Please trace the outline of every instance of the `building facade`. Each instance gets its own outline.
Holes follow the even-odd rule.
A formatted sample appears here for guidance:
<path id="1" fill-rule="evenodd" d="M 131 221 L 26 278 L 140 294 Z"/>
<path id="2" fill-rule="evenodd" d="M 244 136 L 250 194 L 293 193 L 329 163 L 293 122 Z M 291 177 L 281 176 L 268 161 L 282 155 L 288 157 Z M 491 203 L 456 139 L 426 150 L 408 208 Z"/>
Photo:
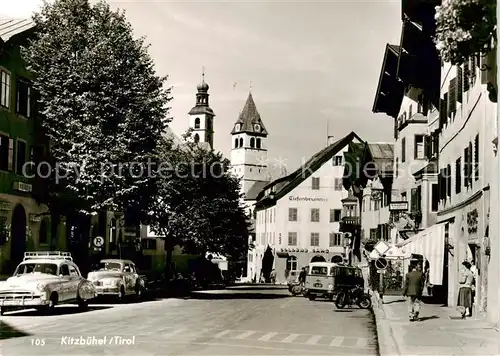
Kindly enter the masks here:
<path id="1" fill-rule="evenodd" d="M 439 137 L 439 170 L 440 192 L 438 223 L 445 223 L 453 253 L 449 261 L 449 305 L 455 305 L 458 291 L 458 279 L 463 261 L 474 261 L 479 272 L 476 281 L 476 294 L 475 299 L 476 313 L 485 315 L 489 305 L 492 310 L 492 315 L 497 314 L 498 303 L 495 298 L 488 300 L 488 289 L 491 288 L 495 293 L 498 288 L 497 272 L 489 273 L 490 262 L 499 258 L 496 252 L 491 256 L 489 233 L 491 199 L 490 190 L 492 185 L 497 185 L 499 181 L 493 181 L 492 164 L 495 158 L 492 142 L 496 136 L 497 104 L 491 101 L 485 80 L 488 76 L 488 71 L 480 71 L 481 66 L 485 67 L 488 58 L 478 56 L 459 66 L 453 66 L 444 62 L 442 69 L 442 106 L 438 129 Z"/>
<path id="2" fill-rule="evenodd" d="M 31 85 L 31 75 L 26 69 L 21 56 L 21 46 L 26 44 L 28 37 L 34 33 L 34 23 L 30 20 L 0 21 L 0 214 L 0 273 L 11 273 L 23 257 L 25 251 L 65 247 L 65 236 L 64 223 L 60 224 L 59 235 L 51 237 L 51 226 L 47 206 L 42 202 L 45 193 L 44 180 L 37 176 L 32 162 L 40 159 L 46 154 L 47 144 L 38 131 L 39 125 L 35 93 Z"/>
<path id="3" fill-rule="evenodd" d="M 344 173 L 344 154 L 350 142 L 355 141 L 361 143 L 361 138 L 352 133 L 342 139 L 330 145 L 315 155 L 296 171 L 267 185 L 257 198 L 256 209 L 256 231 L 255 248 L 249 251 L 248 262 L 248 276 L 256 281 L 260 279 L 261 273 L 265 276 L 273 268 L 277 271 L 277 282 L 284 283 L 288 278 L 296 276 L 300 269 L 312 262 L 320 261 L 345 260 L 347 246 L 345 245 L 344 236 L 340 231 L 343 205 L 342 200 L 348 197 L 348 193 L 343 187 L 342 181 Z M 266 262 L 266 252 L 270 256 Z"/>
<path id="4" fill-rule="evenodd" d="M 402 2 L 403 25 L 400 46 L 387 45 L 373 112 L 384 112 L 395 119 L 395 175 L 391 198 L 409 202 L 407 211 L 390 212 L 391 226 L 397 230 L 396 247 L 412 258 L 420 257 L 425 269 L 429 270 L 433 294 L 441 295 L 449 306 L 456 306 L 459 278 L 463 261 L 474 261 L 477 268 L 474 314 L 478 317 L 484 316 L 497 325 L 500 312 L 498 307 L 499 283 L 499 246 L 496 238 L 491 238 L 490 220 L 492 212 L 498 216 L 498 189 L 494 199 L 490 198 L 492 190 L 497 189 L 498 179 L 496 160 L 497 121 L 496 86 L 496 57 L 494 52 L 480 56 L 474 56 L 460 65 L 452 65 L 441 61 L 432 39 L 436 29 L 434 6 L 441 3 L 415 2 Z"/>

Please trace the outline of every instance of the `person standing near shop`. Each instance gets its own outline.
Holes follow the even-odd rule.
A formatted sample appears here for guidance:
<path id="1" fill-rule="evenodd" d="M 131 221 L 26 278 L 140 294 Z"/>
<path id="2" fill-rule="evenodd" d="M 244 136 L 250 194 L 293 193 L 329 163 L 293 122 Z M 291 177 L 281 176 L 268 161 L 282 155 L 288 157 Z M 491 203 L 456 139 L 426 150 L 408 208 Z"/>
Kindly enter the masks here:
<path id="1" fill-rule="evenodd" d="M 466 261 L 462 263 L 464 267 L 461 274 L 459 282 L 459 291 L 458 296 L 457 307 L 461 313 L 462 320 L 468 316 L 472 316 L 472 292 L 474 280 L 474 275 L 471 269 L 471 264 Z"/>

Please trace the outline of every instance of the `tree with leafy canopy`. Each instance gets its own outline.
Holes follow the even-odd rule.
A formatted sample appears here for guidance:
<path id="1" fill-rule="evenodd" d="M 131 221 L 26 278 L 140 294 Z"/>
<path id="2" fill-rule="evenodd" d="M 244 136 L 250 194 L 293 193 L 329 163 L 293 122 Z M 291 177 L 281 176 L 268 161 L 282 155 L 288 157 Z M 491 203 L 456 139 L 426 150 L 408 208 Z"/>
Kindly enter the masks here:
<path id="1" fill-rule="evenodd" d="M 150 225 L 152 230 L 165 239 L 167 253 L 166 262 L 167 275 L 169 275 L 173 248 L 177 245 L 181 247 L 185 253 L 198 254 L 204 256 L 206 252 L 218 253 L 227 257 L 229 261 L 240 261 L 244 259 L 248 250 L 249 222 L 240 200 L 239 180 L 230 173 L 230 162 L 220 154 L 205 148 L 187 139 L 180 145 L 166 138 L 160 151 L 161 162 L 157 183 L 157 194 L 150 212 Z"/>
<path id="2" fill-rule="evenodd" d="M 158 77 L 155 72 L 154 65 L 143 39 L 134 39 L 132 28 L 123 11 L 114 11 L 103 1 L 92 6 L 88 0 L 57 0 L 52 3 L 45 3 L 40 12 L 33 17 L 38 31 L 23 52 L 28 69 L 34 74 L 33 86 L 37 94 L 42 127 L 50 143 L 50 153 L 52 160 L 52 171 L 47 183 L 51 192 L 47 200 L 53 219 L 54 235 L 61 215 L 66 215 L 71 225 L 83 227 L 80 236 L 88 236 L 89 216 L 103 210 L 118 210 L 133 209 L 140 220 L 142 212 L 147 212 L 151 191 L 155 188 L 154 171 L 157 160 L 156 147 L 167 124 L 168 105 L 171 90 L 165 88 L 166 77 Z"/>

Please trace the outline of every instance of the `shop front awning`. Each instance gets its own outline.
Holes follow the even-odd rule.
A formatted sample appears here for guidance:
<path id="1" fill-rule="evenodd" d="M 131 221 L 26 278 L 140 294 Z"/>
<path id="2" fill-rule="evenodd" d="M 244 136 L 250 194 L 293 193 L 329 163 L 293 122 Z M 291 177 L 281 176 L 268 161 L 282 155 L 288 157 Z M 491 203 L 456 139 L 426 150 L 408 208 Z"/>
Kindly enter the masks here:
<path id="1" fill-rule="evenodd" d="M 442 285 L 443 281 L 444 255 L 445 253 L 444 224 L 436 224 L 418 233 L 407 240 L 396 245 L 400 249 L 405 251 L 405 253 L 410 254 L 422 255 L 429 263 L 429 282 L 434 285 Z"/>

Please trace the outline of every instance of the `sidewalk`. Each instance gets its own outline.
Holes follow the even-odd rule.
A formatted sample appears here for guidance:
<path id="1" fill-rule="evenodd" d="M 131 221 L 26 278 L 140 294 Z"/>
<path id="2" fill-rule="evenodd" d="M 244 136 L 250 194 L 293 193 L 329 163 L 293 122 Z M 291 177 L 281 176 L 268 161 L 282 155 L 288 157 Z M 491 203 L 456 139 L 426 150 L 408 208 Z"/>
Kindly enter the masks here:
<path id="1" fill-rule="evenodd" d="M 419 317 L 422 321 L 414 322 L 409 322 L 406 300 L 400 296 L 384 296 L 384 302 L 382 303 L 377 292 L 372 294 L 374 312 L 376 321 L 379 346 L 381 356 L 405 355 L 500 355 L 499 338 L 498 330 L 484 321 L 471 318 L 463 320 L 456 317 L 460 314 L 453 308 L 430 304 L 423 304 Z"/>

